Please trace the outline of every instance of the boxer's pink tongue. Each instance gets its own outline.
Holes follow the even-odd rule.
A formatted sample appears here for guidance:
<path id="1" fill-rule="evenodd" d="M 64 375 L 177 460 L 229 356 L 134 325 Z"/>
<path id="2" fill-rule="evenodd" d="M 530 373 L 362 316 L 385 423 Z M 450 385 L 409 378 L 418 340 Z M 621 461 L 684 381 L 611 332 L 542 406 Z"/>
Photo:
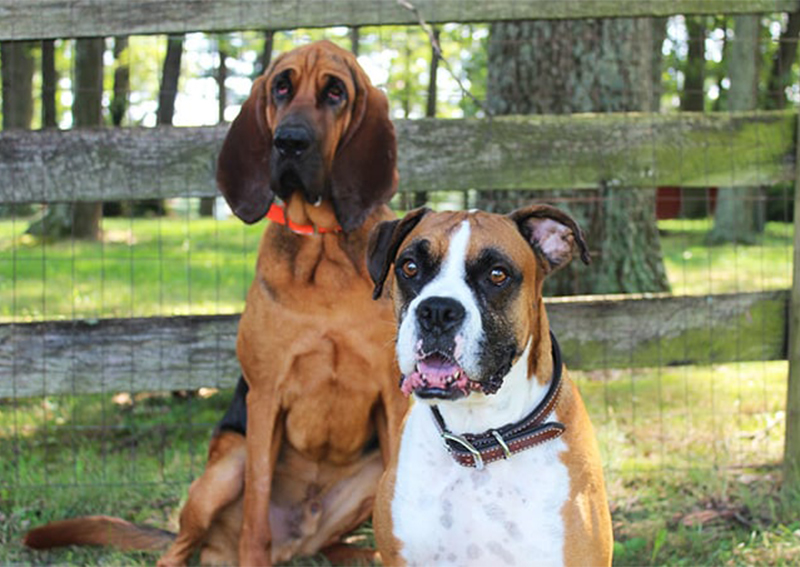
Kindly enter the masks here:
<path id="1" fill-rule="evenodd" d="M 469 391 L 469 380 L 466 374 L 460 366 L 445 356 L 437 355 L 432 355 L 418 361 L 415 370 L 402 378 L 401 389 L 404 394 L 409 395 L 417 389 L 434 388 L 445 390 L 456 388 L 466 393 Z"/>
<path id="2" fill-rule="evenodd" d="M 429 387 L 442 388 L 447 388 L 447 379 L 451 377 L 457 378 L 461 368 L 453 362 L 443 357 L 434 355 L 420 361 L 417 366 L 417 371 L 423 376 Z"/>

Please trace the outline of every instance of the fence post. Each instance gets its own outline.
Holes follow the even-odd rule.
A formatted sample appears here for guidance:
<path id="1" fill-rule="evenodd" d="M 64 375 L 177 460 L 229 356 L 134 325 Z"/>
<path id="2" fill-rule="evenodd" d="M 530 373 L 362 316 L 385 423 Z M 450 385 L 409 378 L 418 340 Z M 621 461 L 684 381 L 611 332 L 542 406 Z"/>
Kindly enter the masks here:
<path id="1" fill-rule="evenodd" d="M 793 221 L 794 228 L 793 251 L 793 279 L 788 318 L 789 322 L 789 333 L 788 352 L 789 370 L 786 405 L 786 421 L 784 463 L 784 493 L 789 494 L 800 494 L 800 114 L 799 112 L 797 128 L 798 133 L 795 162 Z"/>

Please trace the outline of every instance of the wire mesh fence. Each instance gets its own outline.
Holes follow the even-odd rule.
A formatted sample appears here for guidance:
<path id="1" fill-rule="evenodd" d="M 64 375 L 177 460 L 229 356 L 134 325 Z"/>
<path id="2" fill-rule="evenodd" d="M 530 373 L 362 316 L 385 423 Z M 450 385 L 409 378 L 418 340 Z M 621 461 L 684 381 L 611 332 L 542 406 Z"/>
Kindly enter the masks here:
<path id="1" fill-rule="evenodd" d="M 399 134 L 401 184 L 391 206 L 400 213 L 423 204 L 437 208 L 480 208 L 504 212 L 537 199 L 568 209 L 583 225 L 594 259 L 591 269 L 573 266 L 548 284 L 554 331 L 565 338 L 565 359 L 584 397 L 600 441 L 613 500 L 623 501 L 622 482 L 674 472 L 768 470 L 781 463 L 785 421 L 787 304 L 792 272 L 793 133 L 798 91 L 796 16 L 776 12 L 756 15 L 440 23 L 433 28 L 448 66 L 439 66 L 427 32 L 418 24 L 112 37 L 100 42 L 93 83 L 78 40 L 3 43 L 3 130 L 76 127 L 78 104 L 96 106 L 96 125 L 127 132 L 171 124 L 187 132 L 207 126 L 211 141 L 197 142 L 205 185 L 177 189 L 160 174 L 176 144 L 159 134 L 143 141 L 157 158 L 148 172 L 131 162 L 115 173 L 91 160 L 108 140 L 75 139 L 66 154 L 71 164 L 58 200 L 26 197 L 27 186 L 59 186 L 47 173 L 46 156 L 25 173 L 6 164 L 0 234 L 0 343 L 4 344 L 0 401 L 0 489 L 2 542 L 9 545 L 29 524 L 81 513 L 111 513 L 159 525 L 173 523 L 187 484 L 203 470 L 209 434 L 224 411 L 236 379 L 235 326 L 253 276 L 259 239 L 265 223 L 243 226 L 214 193 L 210 172 L 218 141 L 272 56 L 313 40 L 328 39 L 354 52 L 373 82 L 386 92 Z M 89 238 L 81 237 L 79 203 L 92 209 L 97 225 Z M 3 561 L 32 560 L 16 548 Z M 94 180 L 89 186 L 70 177 L 72 169 Z M 95 561 L 94 556 L 75 555 L 55 561 Z M 168 64 L 170 41 L 182 57 Z M 148 200 L 141 199 L 141 177 L 149 185 Z M 84 201 L 84 191 L 107 198 Z M 171 97 L 175 112 L 163 115 Z"/>

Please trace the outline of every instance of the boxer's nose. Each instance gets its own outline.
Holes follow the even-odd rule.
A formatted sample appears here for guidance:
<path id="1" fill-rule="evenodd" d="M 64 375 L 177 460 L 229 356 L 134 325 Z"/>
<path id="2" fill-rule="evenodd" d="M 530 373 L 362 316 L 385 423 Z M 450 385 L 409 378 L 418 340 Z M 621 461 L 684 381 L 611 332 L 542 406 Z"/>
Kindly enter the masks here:
<path id="1" fill-rule="evenodd" d="M 424 331 L 442 334 L 453 330 L 460 326 L 464 319 L 466 314 L 465 310 L 461 303 L 453 299 L 445 297 L 431 297 L 422 301 L 418 306 L 416 311 L 418 320 L 420 325 Z"/>

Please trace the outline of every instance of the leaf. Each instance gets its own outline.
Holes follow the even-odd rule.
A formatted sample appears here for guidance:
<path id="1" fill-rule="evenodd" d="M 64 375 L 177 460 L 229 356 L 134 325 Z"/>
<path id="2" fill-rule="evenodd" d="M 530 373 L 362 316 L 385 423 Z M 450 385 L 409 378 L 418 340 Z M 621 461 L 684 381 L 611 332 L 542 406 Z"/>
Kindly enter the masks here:
<path id="1" fill-rule="evenodd" d="M 662 527 L 656 534 L 653 544 L 653 548 L 650 562 L 654 563 L 656 557 L 666 541 L 667 537 L 667 532 L 666 528 Z"/>

